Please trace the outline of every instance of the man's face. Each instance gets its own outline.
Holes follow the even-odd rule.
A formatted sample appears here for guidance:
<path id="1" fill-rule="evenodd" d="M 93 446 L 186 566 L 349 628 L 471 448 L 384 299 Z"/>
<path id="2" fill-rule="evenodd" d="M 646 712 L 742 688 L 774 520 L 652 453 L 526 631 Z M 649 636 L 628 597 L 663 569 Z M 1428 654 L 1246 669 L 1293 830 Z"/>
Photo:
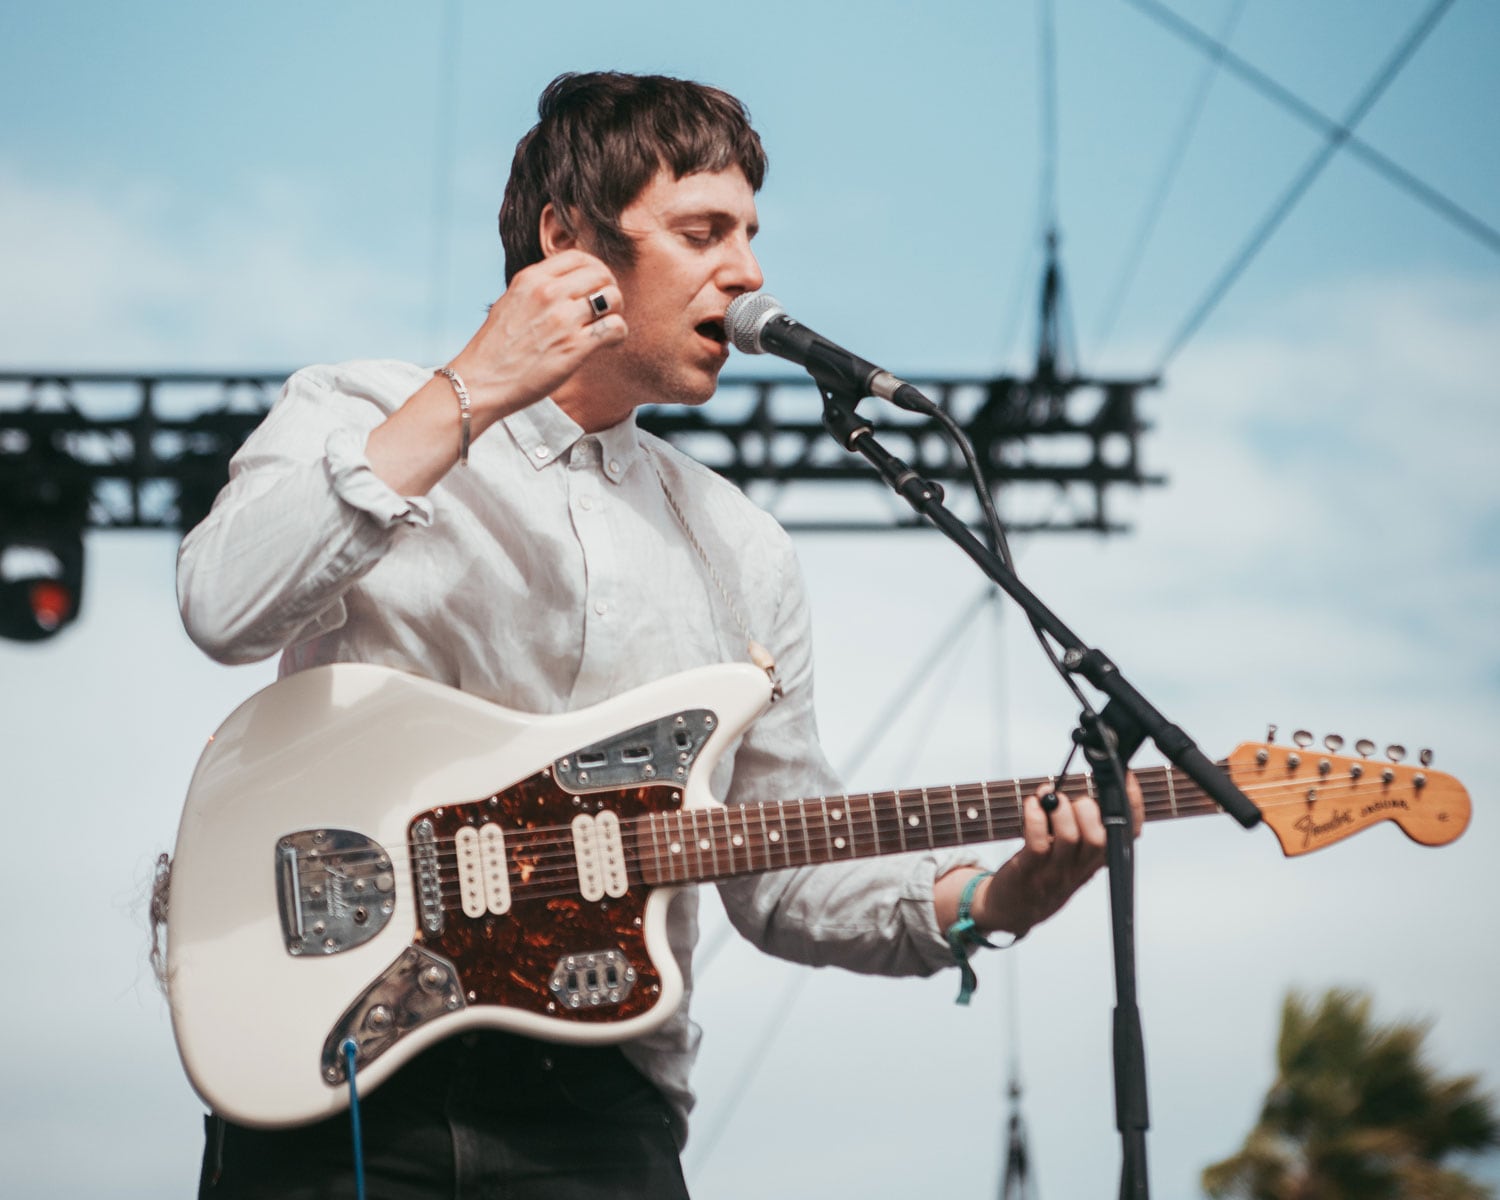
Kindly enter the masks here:
<path id="1" fill-rule="evenodd" d="M 623 343 L 597 352 L 589 359 L 590 385 L 608 388 L 612 395 L 599 397 L 604 404 L 702 403 L 712 396 L 729 351 L 723 321 L 726 308 L 734 296 L 757 290 L 764 281 L 749 243 L 759 228 L 752 189 L 738 167 L 719 172 L 700 172 L 677 179 L 664 169 L 621 214 L 620 227 L 635 244 L 635 263 L 615 269 L 629 332 Z"/>

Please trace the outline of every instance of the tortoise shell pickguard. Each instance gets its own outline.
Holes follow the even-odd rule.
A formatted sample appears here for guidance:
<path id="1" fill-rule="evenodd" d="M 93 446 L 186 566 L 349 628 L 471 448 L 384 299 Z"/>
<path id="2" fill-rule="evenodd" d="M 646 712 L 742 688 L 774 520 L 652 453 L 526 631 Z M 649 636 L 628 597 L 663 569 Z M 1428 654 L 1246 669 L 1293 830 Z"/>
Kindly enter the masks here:
<path id="1" fill-rule="evenodd" d="M 407 831 L 426 818 L 435 826 L 443 890 L 444 928 L 435 936 L 418 927 L 413 940 L 455 964 L 468 1005 L 498 1005 L 578 1024 L 610 1023 L 638 1016 L 654 1008 L 661 996 L 660 974 L 646 951 L 642 918 L 651 887 L 643 882 L 631 828 L 632 818 L 679 809 L 682 793 L 670 783 L 605 790 L 580 795 L 564 790 L 545 770 L 494 795 L 417 814 Z M 498 824 L 503 829 L 512 903 L 507 913 L 469 918 L 459 904 L 454 836 L 464 825 Z M 608 808 L 621 818 L 628 886 L 624 896 L 588 901 L 580 893 L 569 823 L 580 813 L 595 814 Z M 616 949 L 623 953 L 638 975 L 629 993 L 618 1003 L 572 1008 L 555 1000 L 548 985 L 559 963 L 565 956 Z"/>

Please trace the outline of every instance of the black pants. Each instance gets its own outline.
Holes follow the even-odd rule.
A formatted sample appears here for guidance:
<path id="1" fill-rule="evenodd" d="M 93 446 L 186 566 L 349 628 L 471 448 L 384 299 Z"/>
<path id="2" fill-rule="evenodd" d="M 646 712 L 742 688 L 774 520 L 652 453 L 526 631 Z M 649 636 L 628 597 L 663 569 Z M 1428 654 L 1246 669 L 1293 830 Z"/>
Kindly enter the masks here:
<path id="1" fill-rule="evenodd" d="M 367 1197 L 371 1200 L 596 1200 L 631 1196 L 657 1200 L 687 1197 L 668 1106 L 658 1090 L 628 1063 L 618 1049 L 555 1046 L 503 1034 L 479 1033 L 448 1040 L 416 1058 L 360 1103 Z M 209 1115 L 199 1200 L 239 1200 L 275 1197 L 285 1200 L 329 1200 L 355 1197 L 350 1117 L 346 1112 L 308 1127 L 269 1131 L 248 1129 Z"/>

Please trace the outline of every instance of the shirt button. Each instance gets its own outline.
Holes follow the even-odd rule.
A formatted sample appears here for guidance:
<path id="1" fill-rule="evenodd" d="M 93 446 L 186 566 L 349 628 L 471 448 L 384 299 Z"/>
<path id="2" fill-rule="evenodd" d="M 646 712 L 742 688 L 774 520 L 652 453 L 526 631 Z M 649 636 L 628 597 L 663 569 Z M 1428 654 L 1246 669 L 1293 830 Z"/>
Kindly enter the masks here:
<path id="1" fill-rule="evenodd" d="M 606 612 L 608 607 L 606 601 L 600 600 L 594 604 L 594 610 L 597 614 L 603 616 Z"/>
<path id="2" fill-rule="evenodd" d="M 549 457 L 550 452 L 548 447 L 544 445 L 538 445 L 534 451 L 534 455 L 539 459 L 545 459 Z"/>
<path id="3" fill-rule="evenodd" d="M 616 460 L 611 460 L 608 465 L 608 470 L 611 475 L 618 475 L 622 469 L 620 463 Z"/>
<path id="4" fill-rule="evenodd" d="M 585 495 L 579 499 L 579 506 L 585 510 L 591 510 L 593 507 L 593 499 L 589 496 Z"/>

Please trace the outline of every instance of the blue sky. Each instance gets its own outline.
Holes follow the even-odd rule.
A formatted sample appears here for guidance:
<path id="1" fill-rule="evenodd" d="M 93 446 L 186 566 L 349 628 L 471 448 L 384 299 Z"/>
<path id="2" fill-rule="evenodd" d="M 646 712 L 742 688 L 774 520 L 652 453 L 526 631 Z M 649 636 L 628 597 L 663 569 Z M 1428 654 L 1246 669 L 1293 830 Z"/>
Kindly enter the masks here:
<path id="1" fill-rule="evenodd" d="M 441 360 L 465 340 L 502 284 L 494 215 L 514 142 L 533 120 L 536 93 L 560 70 L 605 67 L 680 73 L 726 86 L 747 101 L 772 155 L 758 246 L 770 289 L 814 327 L 900 372 L 984 372 L 1025 366 L 1038 261 L 1038 9 L 1033 3 L 502 6 L 449 4 L 7 4 L 0 26 L 0 365 L 288 368 L 361 355 Z M 1500 1040 L 1492 1015 L 1500 886 L 1487 751 L 1500 710 L 1500 517 L 1493 474 L 1500 336 L 1500 259 L 1354 159 L 1337 156 L 1167 373 L 1148 410 L 1147 466 L 1171 482 L 1121 505 L 1136 531 L 1122 539 L 1034 538 L 1018 547 L 1027 579 L 1214 755 L 1276 723 L 1432 747 L 1474 793 L 1475 824 L 1454 847 L 1423 851 L 1388 826 L 1306 859 L 1283 860 L 1270 838 L 1209 819 L 1151 831 L 1141 848 L 1139 937 L 1151 1083 L 1153 1191 L 1192 1197 L 1198 1169 L 1236 1147 L 1268 1082 L 1277 1007 L 1286 987 L 1368 986 L 1382 1015 L 1429 1018 L 1435 1062 L 1500 1081 Z M 22 855 L 3 886 L 28 976 L 1 1037 L 0 1158 L 18 1195 L 156 1195 L 195 1179 L 197 1104 L 178 1071 L 163 1006 L 141 964 L 140 897 L 155 850 L 168 846 L 197 746 L 273 669 L 213 667 L 185 641 L 174 614 L 170 536 L 114 533 L 90 538 L 88 609 L 67 635 L 37 648 L 0 644 L 0 713 L 12 829 L 46 829 L 48 854 Z M 1044 1195 L 1101 1194 L 1117 1177 L 1107 1045 L 1110 990 L 1101 885 L 1011 954 L 987 958 L 973 1010 L 952 1007 L 953 979 L 896 983 L 787 968 L 730 943 L 706 971 L 696 1017 L 706 1028 L 697 1137 L 686 1158 L 696 1196 L 989 1194 L 998 1168 L 1008 1031 L 1019 1031 L 1036 1166 Z M 1079 355 L 1089 370 L 1145 371 L 1319 141 L 1314 133 L 1225 73 L 1216 78 L 1113 334 L 1095 336 L 1204 60 L 1125 2 L 1057 0 L 1058 210 Z M 799 538 L 816 608 L 822 729 L 838 762 L 980 586 L 965 563 L 932 536 Z M 1009 616 L 983 623 L 918 703 L 920 733 L 892 735 L 851 781 L 881 787 L 1051 770 L 1075 714 Z M 1483 220 L 1499 226 L 1500 8 L 1458 0 L 1358 130 L 1373 146 Z M 1233 23 L 1233 49 L 1329 116 L 1340 117 L 1428 6 L 1418 3 L 1249 1 Z M 1210 32 L 1224 28 L 1233 4 L 1175 5 Z"/>

